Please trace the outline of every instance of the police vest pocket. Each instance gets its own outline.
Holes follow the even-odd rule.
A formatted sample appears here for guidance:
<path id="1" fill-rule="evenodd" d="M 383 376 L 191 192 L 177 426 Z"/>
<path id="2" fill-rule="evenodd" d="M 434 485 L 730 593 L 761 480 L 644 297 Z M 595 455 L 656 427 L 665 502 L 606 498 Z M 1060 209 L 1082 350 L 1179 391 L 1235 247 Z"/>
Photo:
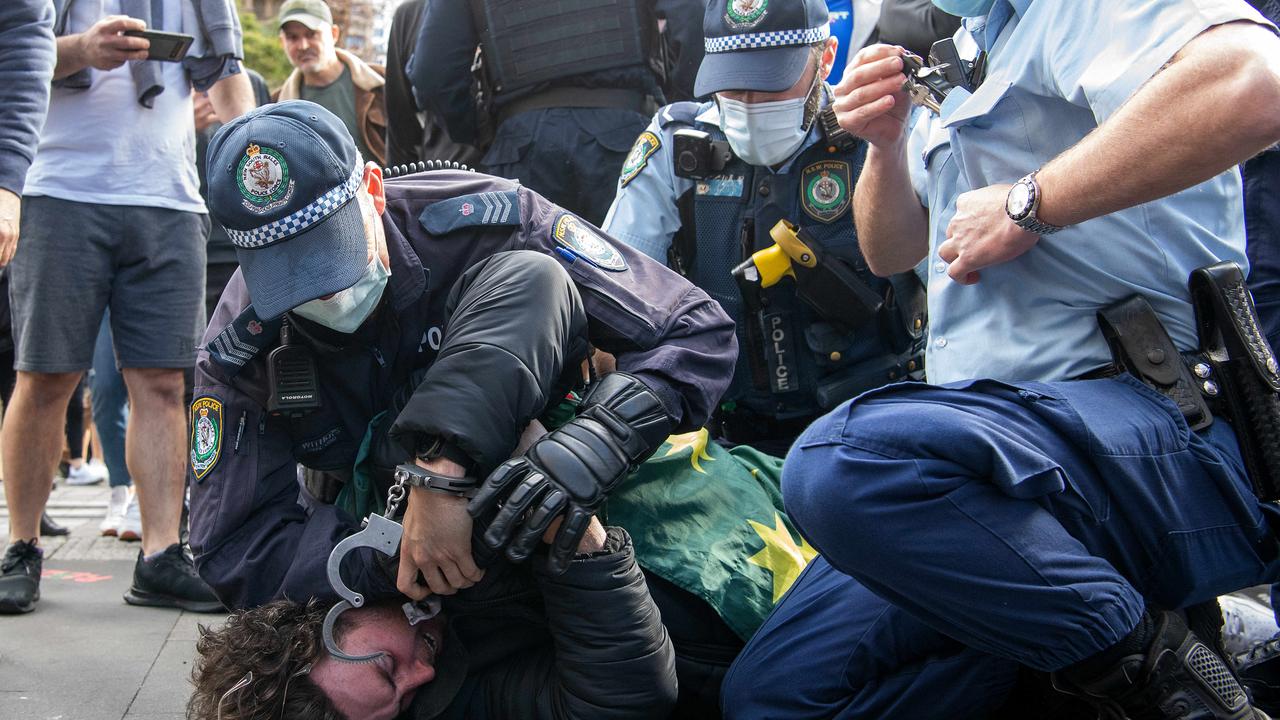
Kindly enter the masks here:
<path id="1" fill-rule="evenodd" d="M 521 161 L 533 144 L 534 138 L 533 133 L 522 128 L 508 128 L 515 120 L 511 120 L 503 124 L 499 129 L 483 161 L 486 167 L 514 164 Z"/>

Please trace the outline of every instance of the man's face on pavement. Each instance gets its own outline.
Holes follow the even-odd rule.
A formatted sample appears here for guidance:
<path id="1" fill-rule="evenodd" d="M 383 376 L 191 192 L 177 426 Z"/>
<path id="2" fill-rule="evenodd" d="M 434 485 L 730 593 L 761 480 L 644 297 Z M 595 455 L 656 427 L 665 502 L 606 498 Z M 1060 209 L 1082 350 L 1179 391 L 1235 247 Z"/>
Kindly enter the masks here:
<path id="1" fill-rule="evenodd" d="M 411 627 L 402 609 L 396 605 L 386 604 L 345 612 L 339 627 L 339 645 L 347 654 L 360 655 L 382 652 L 383 656 L 370 663 L 346 663 L 325 655 L 310 673 L 310 678 L 347 718 L 367 720 L 390 720 L 407 709 L 417 689 L 434 679 L 436 658 L 443 645 L 443 622 L 440 616 Z"/>
<path id="2" fill-rule="evenodd" d="M 292 65 L 307 74 L 316 73 L 328 67 L 337 60 L 335 46 L 338 30 L 336 26 L 325 24 L 313 31 L 300 22 L 292 21 L 284 24 L 280 31 L 280 37 L 287 56 Z"/>

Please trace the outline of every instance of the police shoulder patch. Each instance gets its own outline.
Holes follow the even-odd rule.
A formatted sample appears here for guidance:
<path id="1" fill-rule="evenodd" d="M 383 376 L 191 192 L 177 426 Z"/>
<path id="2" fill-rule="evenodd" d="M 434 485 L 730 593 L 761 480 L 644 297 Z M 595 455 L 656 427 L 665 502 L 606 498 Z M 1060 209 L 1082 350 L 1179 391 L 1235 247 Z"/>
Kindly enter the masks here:
<path id="1" fill-rule="evenodd" d="M 832 222 L 844 214 L 850 206 L 851 169 L 849 163 L 844 161 L 824 160 L 809 165 L 802 171 L 800 189 L 802 207 L 809 216 L 821 222 L 828 223 Z"/>
<path id="2" fill-rule="evenodd" d="M 439 201 L 427 207 L 419 216 L 420 223 L 427 232 L 433 235 L 442 235 L 462 228 L 481 226 L 520 226 L 521 218 L 518 193 L 514 190 L 470 194 Z"/>
<path id="3" fill-rule="evenodd" d="M 219 460 L 223 441 L 223 404 L 217 399 L 210 396 L 202 396 L 195 399 L 191 406 L 191 439 L 190 460 L 192 471 L 196 480 L 201 480 L 209 473 Z"/>
<path id="4" fill-rule="evenodd" d="M 621 186 L 624 187 L 639 174 L 647 165 L 649 159 L 661 146 L 661 140 L 656 134 L 650 131 L 645 131 L 638 138 L 627 158 L 621 172 Z"/>
<path id="5" fill-rule="evenodd" d="M 230 376 L 234 376 L 249 362 L 265 349 L 274 346 L 278 339 L 281 320 L 261 321 L 251 305 L 209 341 L 205 349 L 209 352 L 211 359 L 223 368 Z"/>
<path id="6" fill-rule="evenodd" d="M 563 213 L 557 219 L 553 227 L 553 239 L 563 248 L 571 252 L 574 256 L 583 258 L 594 265 L 608 271 L 619 272 L 627 270 L 628 266 L 623 256 L 602 233 L 584 221 L 569 213 Z"/>

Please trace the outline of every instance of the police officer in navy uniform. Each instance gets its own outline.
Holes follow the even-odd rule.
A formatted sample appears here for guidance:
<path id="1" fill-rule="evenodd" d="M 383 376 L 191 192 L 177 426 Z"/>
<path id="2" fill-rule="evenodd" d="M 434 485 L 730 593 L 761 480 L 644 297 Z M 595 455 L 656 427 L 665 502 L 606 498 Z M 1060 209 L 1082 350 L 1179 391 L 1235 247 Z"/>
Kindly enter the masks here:
<path id="1" fill-rule="evenodd" d="M 631 144 L 656 106 L 663 103 L 661 87 L 666 70 L 658 28 L 658 15 L 680 17 L 694 0 L 571 0 L 542 4 L 513 0 L 469 0 L 428 3 L 409 70 L 418 106 L 441 119 L 455 142 L 484 146 L 481 129 L 492 123 L 493 136 L 482 165 L 489 173 L 521 181 L 554 202 L 596 224 L 602 220 L 612 198 L 613 182 Z M 480 46 L 486 108 L 477 107 L 470 70 Z M 539 12 L 525 12 L 521 7 L 537 7 Z"/>
<path id="2" fill-rule="evenodd" d="M 385 180 L 377 165 L 363 162 L 338 118 L 315 104 L 295 100 L 251 112 L 220 130 L 209 151 L 210 208 L 236 245 L 241 267 L 222 298 L 199 353 L 192 413 L 191 541 L 199 571 L 229 608 L 253 606 L 275 598 L 333 598 L 324 567 L 334 545 L 357 528 L 358 518 L 299 489 L 298 466 L 350 476 L 358 459 L 370 454 L 378 470 L 400 463 L 412 473 L 399 565 L 380 563 L 369 549 L 350 555 L 342 572 L 348 586 L 370 599 L 452 593 L 483 578 L 472 552 L 472 523 L 466 496 L 478 492 L 476 532 L 488 552 L 523 561 L 545 533 L 552 568 L 566 566 L 591 516 L 615 485 L 674 430 L 698 428 L 727 384 L 736 350 L 730 320 L 701 290 L 625 246 L 617 246 L 593 226 L 516 183 L 471 172 L 440 171 Z M 576 416 L 493 473 L 512 454 L 522 429 L 581 382 L 588 343 L 616 355 L 618 369 L 591 382 Z M 373 472 L 374 491 L 385 497 L 390 472 Z"/>
<path id="3" fill-rule="evenodd" d="M 811 419 L 860 392 L 922 371 L 919 344 L 924 323 L 923 292 L 911 273 L 884 280 L 871 275 L 860 253 L 849 202 L 865 156 L 865 143 L 821 122 L 830 94 L 826 79 L 836 55 L 837 41 L 830 37 L 827 5 L 821 0 L 712 0 L 703 15 L 707 52 L 699 71 L 696 93 L 716 95 L 712 102 L 678 103 L 662 108 L 635 143 L 618 181 L 617 196 L 603 227 L 615 237 L 657 260 L 667 262 L 709 293 L 735 319 L 741 352 L 732 387 L 724 398 L 713 429 L 725 439 L 781 455 Z M 820 270 L 840 271 L 847 295 L 823 296 L 815 303 L 799 298 L 814 282 L 802 274 L 767 288 L 747 286 L 734 278 L 733 268 L 776 242 L 772 234 L 783 220 L 794 225 L 819 253 Z"/>

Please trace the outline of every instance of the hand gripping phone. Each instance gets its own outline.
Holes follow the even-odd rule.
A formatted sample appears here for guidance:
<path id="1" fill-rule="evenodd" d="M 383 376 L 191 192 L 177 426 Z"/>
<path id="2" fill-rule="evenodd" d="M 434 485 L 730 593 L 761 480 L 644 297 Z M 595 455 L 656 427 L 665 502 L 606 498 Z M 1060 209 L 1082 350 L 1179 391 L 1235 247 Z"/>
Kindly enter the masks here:
<path id="1" fill-rule="evenodd" d="M 180 33 L 173 33 L 151 30 L 130 30 L 122 32 L 124 36 L 144 38 L 149 41 L 148 59 L 165 62 L 178 62 L 184 58 L 194 40 L 193 36 Z"/>

